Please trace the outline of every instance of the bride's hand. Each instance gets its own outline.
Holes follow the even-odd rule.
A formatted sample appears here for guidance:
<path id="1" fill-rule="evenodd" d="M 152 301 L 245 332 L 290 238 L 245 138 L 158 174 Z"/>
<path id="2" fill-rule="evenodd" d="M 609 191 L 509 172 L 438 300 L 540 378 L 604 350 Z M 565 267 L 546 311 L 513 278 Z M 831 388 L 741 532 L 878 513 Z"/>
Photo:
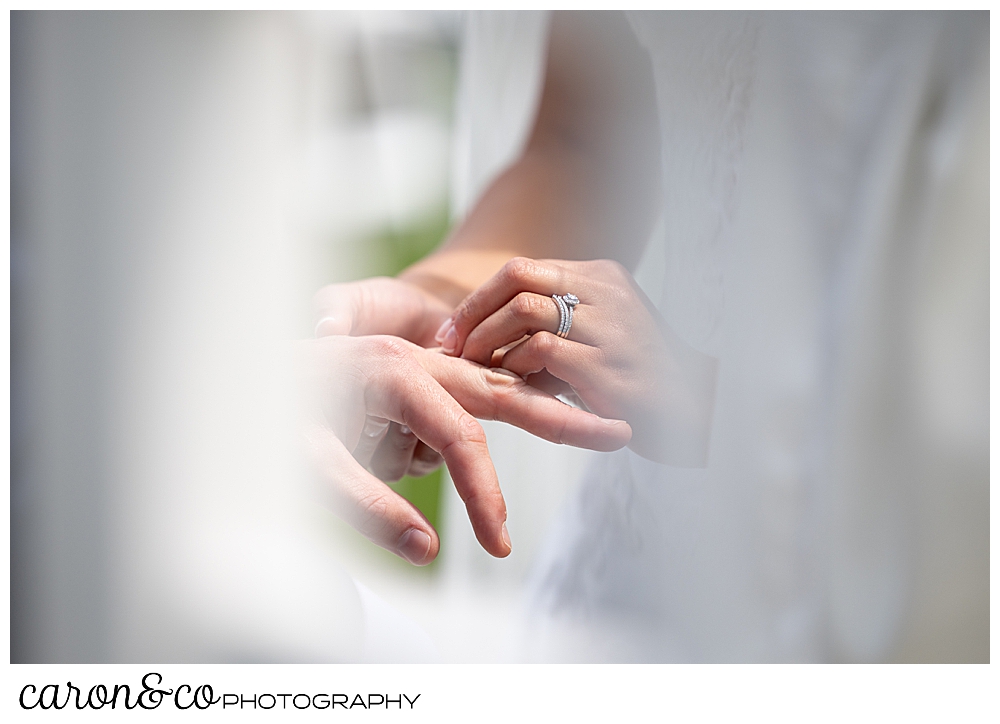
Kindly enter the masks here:
<path id="1" fill-rule="evenodd" d="M 647 459 L 674 465 L 697 467 L 706 464 L 717 361 L 691 348 L 672 332 L 623 266 L 611 261 L 567 261 L 515 258 L 462 302 L 435 335 L 447 353 L 487 365 L 497 365 L 530 379 L 531 383 L 555 393 L 566 382 L 587 408 L 602 416 L 627 420 L 634 431 L 629 447 Z M 561 311 L 553 296 L 570 293 L 579 298 L 567 338 L 558 337 Z"/>
<path id="2" fill-rule="evenodd" d="M 610 451 L 626 444 L 632 431 L 623 421 L 608 421 L 565 405 L 510 374 L 485 368 L 388 336 L 349 337 L 335 336 L 296 343 L 306 412 L 305 434 L 311 457 L 338 514 L 374 542 L 420 566 L 436 558 L 439 546 L 438 535 L 417 509 L 365 469 L 376 450 L 384 444 L 399 445 L 399 440 L 380 438 L 390 421 L 406 427 L 410 451 L 418 442 L 443 457 L 466 507 L 478 540 L 493 556 L 504 557 L 511 551 L 505 525 L 506 509 L 481 427 L 474 417 L 507 421 L 549 440 Z"/>

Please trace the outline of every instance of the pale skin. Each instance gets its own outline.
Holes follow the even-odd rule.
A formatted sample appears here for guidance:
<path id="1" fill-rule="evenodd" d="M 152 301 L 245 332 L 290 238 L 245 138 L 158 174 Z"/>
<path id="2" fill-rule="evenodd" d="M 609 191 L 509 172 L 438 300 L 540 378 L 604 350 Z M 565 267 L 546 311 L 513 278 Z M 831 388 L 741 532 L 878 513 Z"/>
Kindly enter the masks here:
<path id="1" fill-rule="evenodd" d="M 569 407 L 505 370 L 493 370 L 388 335 L 353 337 L 337 335 L 295 343 L 304 411 L 304 433 L 307 451 L 334 511 L 375 543 L 420 566 L 435 559 L 440 544 L 437 532 L 413 505 L 390 489 L 377 475 L 379 468 L 371 463 L 374 454 L 388 444 L 397 454 L 388 459 L 405 458 L 410 467 L 429 465 L 412 456 L 416 440 L 446 462 L 482 547 L 497 558 L 507 556 L 512 548 L 506 528 L 506 508 L 487 448 L 485 435 L 476 418 L 509 422 L 547 440 L 600 450 L 616 450 L 627 443 L 632 432 L 627 424 Z M 385 433 L 388 421 L 408 431 L 394 439 Z M 401 440 L 409 444 L 409 450 L 398 447 Z"/>
<path id="2" fill-rule="evenodd" d="M 317 334 L 393 334 L 425 347 L 440 345 L 447 355 L 512 371 L 540 390 L 568 393 L 597 415 L 627 421 L 632 431 L 629 448 L 656 462 L 689 467 L 706 464 L 717 362 L 689 346 L 669 328 L 630 276 L 645 247 L 656 212 L 659 192 L 659 133 L 654 86 L 647 58 L 622 17 L 616 14 L 556 14 L 553 20 L 543 94 L 529 143 L 520 158 L 497 178 L 442 247 L 392 280 L 384 278 L 328 287 L 317 293 Z M 423 439 L 408 450 L 397 443 L 376 451 L 370 469 L 397 470 L 434 464 L 435 458 L 421 450 Z M 569 292 L 581 298 L 568 339 L 555 336 L 560 314 L 550 295 Z"/>

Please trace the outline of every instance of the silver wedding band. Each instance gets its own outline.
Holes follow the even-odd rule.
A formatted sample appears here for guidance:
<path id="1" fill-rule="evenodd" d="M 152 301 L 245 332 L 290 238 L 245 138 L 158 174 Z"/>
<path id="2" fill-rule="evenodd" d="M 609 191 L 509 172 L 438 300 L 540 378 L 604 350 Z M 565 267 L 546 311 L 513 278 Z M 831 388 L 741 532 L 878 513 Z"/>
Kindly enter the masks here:
<path id="1" fill-rule="evenodd" d="M 573 321 L 573 313 L 574 309 L 580 302 L 579 298 L 571 292 L 561 296 L 556 294 L 551 295 L 554 301 L 555 301 L 560 313 L 560 320 L 557 332 L 557 336 L 564 339 L 568 337 Z"/>

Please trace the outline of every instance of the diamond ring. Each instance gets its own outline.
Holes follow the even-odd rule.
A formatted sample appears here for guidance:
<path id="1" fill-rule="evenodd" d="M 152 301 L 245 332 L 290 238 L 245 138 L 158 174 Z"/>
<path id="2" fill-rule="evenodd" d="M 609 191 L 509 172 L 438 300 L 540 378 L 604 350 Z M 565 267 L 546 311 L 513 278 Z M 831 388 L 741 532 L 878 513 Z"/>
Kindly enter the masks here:
<path id="1" fill-rule="evenodd" d="M 560 320 L 557 332 L 557 336 L 564 339 L 568 337 L 573 320 L 573 313 L 574 309 L 580 302 L 579 298 L 571 292 L 561 296 L 553 293 L 552 297 L 560 311 Z"/>

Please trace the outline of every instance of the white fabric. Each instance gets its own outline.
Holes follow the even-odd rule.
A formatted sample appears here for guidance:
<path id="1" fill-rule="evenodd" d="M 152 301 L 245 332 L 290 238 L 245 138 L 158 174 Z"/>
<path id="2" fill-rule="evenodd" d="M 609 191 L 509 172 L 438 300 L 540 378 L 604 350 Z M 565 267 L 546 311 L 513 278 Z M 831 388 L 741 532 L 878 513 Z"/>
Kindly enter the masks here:
<path id="1" fill-rule="evenodd" d="M 492 179 L 518 156 L 527 140 L 541 90 L 549 13 L 537 11 L 517 12 L 486 11 L 470 13 L 466 16 L 461 54 L 452 192 L 452 211 L 457 216 L 463 215 Z"/>
<path id="2" fill-rule="evenodd" d="M 597 456 L 533 570 L 523 657 L 531 660 L 748 661 L 884 660 L 894 658 L 988 658 L 988 173 L 988 22 L 985 14 L 654 13 L 630 13 L 632 28 L 650 54 L 657 90 L 663 145 L 663 214 L 637 276 L 678 334 L 721 361 L 708 468 L 685 470 L 654 464 L 627 451 Z M 467 54 L 463 73 L 465 162 L 458 198 L 474 198 L 506 159 L 482 139 L 518 138 L 539 84 L 522 87 L 523 98 L 490 97 L 498 61 Z M 495 57 L 510 57 L 518 40 L 497 30 Z M 477 33 L 488 35 L 489 18 L 481 18 Z"/>
<path id="3" fill-rule="evenodd" d="M 488 11 L 470 13 L 465 17 L 461 54 L 453 176 L 452 209 L 456 217 L 464 215 L 493 179 L 520 156 L 530 133 L 541 91 L 550 14 L 536 11 Z M 512 555 L 499 561 L 483 551 L 473 533 L 465 507 L 452 485 L 444 485 L 442 513 L 448 540 L 441 553 L 442 572 L 450 587 L 495 592 L 499 587 L 514 588 L 524 579 L 552 520 L 588 461 L 588 451 L 551 444 L 518 428 L 498 422 L 483 421 L 508 508 L 508 524 L 513 545 Z"/>
<path id="4" fill-rule="evenodd" d="M 403 663 L 438 663 L 441 657 L 434 642 L 424 629 L 411 618 L 387 602 L 355 578 L 354 582 L 360 600 L 364 631 L 360 659 L 362 663 L 398 664 Z"/>

